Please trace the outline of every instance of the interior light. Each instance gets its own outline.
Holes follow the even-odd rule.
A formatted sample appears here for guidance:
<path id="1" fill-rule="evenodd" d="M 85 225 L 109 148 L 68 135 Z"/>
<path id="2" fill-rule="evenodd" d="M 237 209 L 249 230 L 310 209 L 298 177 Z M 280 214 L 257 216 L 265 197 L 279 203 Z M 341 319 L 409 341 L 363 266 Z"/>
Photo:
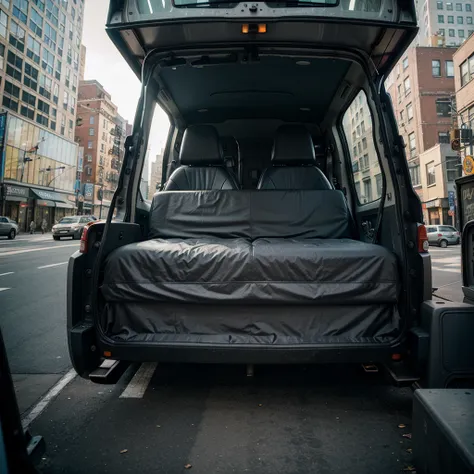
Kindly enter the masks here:
<path id="1" fill-rule="evenodd" d="M 259 24 L 258 27 L 258 33 L 262 33 L 260 34 L 266 33 L 267 29 L 266 24 Z"/>
<path id="2" fill-rule="evenodd" d="M 298 60 L 300 61 L 296 61 L 296 64 L 300 66 L 308 66 L 310 65 L 310 61 L 304 60 Z"/>

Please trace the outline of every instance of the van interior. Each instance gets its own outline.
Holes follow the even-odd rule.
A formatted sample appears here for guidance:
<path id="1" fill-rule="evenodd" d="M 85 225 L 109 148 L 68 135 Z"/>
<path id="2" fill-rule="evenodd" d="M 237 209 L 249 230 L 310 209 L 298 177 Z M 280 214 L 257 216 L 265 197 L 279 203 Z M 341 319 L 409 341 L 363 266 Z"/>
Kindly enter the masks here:
<path id="1" fill-rule="evenodd" d="M 151 198 L 151 203 L 138 195 L 132 218 L 141 225 L 143 239 L 114 249 L 106 258 L 100 282 L 100 327 L 106 340 L 121 343 L 230 347 L 289 348 L 366 346 L 390 348 L 402 338 L 409 318 L 405 236 L 402 226 L 400 189 L 407 185 L 395 172 L 388 145 L 390 133 L 374 86 L 373 73 L 358 55 L 262 46 L 257 49 L 237 48 L 179 52 L 159 63 L 152 78 L 149 97 L 169 114 L 171 126 L 163 163 L 163 184 Z M 154 129 L 146 129 L 143 147 L 153 137 Z"/>

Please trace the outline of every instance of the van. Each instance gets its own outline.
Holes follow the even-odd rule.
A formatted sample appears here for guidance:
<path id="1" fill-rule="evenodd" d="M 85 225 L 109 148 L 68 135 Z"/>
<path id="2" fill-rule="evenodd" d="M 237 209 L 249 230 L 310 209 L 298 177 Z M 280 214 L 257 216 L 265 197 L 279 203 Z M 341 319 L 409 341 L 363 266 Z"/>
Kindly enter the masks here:
<path id="1" fill-rule="evenodd" d="M 439 345 L 431 339 L 431 326 L 441 312 L 432 300 L 431 265 L 420 200 L 412 188 L 402 139 L 398 133 L 391 102 L 383 81 L 418 32 L 413 0 L 339 0 L 283 2 L 245 2 L 174 0 L 112 0 L 106 30 L 143 85 L 131 136 L 126 139 L 121 173 L 106 223 L 91 223 L 83 232 L 80 251 L 70 258 L 68 272 L 68 330 L 71 359 L 79 374 L 102 383 L 114 382 L 130 361 L 173 361 L 207 363 L 387 363 L 394 378 L 408 382 L 427 376 L 430 354 Z M 163 156 L 163 184 L 149 201 L 141 194 L 140 184 L 149 140 L 157 131 L 150 127 L 155 107 L 161 107 L 169 117 L 170 127 Z M 426 385 L 436 385 L 452 376 L 437 372 Z"/>

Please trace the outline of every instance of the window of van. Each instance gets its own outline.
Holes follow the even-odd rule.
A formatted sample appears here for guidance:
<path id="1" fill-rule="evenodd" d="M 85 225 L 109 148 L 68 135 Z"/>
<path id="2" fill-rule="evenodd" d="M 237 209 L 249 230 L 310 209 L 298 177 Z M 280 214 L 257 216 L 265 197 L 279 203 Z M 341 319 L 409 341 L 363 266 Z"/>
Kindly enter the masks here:
<path id="1" fill-rule="evenodd" d="M 373 134 L 373 118 L 367 102 L 367 97 L 364 91 L 360 91 L 349 108 L 345 111 L 342 124 L 344 133 L 350 150 L 357 149 L 361 146 L 364 150 L 364 154 L 358 158 L 355 156 L 352 157 L 352 170 L 355 189 L 359 203 L 364 204 L 378 200 L 381 196 L 382 190 L 382 176 L 378 158 L 374 143 Z M 363 113 L 358 113 L 354 114 L 352 104 L 361 103 Z M 355 128 L 357 133 L 353 133 Z"/>

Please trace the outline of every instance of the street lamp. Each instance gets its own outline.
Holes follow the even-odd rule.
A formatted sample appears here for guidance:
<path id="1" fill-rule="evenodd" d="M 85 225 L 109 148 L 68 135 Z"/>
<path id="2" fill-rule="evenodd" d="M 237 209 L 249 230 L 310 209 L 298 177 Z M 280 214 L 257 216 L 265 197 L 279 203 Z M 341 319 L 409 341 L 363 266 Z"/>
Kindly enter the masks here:
<path id="1" fill-rule="evenodd" d="M 56 170 L 65 170 L 66 168 L 66 166 L 61 166 L 53 168 L 50 166 L 46 168 L 44 168 L 39 170 L 39 172 L 45 173 L 46 172 L 50 172 Z M 49 181 L 46 186 L 49 187 L 52 182 L 53 181 L 61 175 L 63 174 L 61 173 L 60 173 Z M 42 185 L 44 185 L 44 175 L 43 173 Z"/>
<path id="2" fill-rule="evenodd" d="M 25 163 L 28 163 L 28 175 L 29 173 L 29 162 L 33 161 L 33 158 L 25 156 L 28 154 L 33 153 L 34 153 L 36 159 L 40 143 L 44 142 L 46 137 L 42 137 L 37 143 L 37 144 L 29 149 L 26 149 L 27 144 L 25 143 L 22 144 L 23 150 L 23 157 L 22 170 L 20 180 L 20 182 L 23 182 L 24 173 L 25 169 Z"/>

